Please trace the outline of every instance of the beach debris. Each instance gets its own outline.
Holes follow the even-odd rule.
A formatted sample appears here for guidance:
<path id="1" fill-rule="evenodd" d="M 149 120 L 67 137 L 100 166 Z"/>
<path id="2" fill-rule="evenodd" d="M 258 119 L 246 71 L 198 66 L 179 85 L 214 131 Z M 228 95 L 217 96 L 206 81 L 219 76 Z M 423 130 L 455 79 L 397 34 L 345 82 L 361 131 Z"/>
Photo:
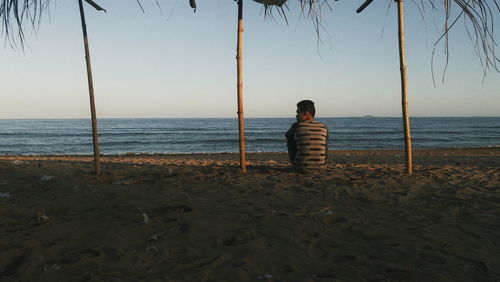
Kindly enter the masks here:
<path id="1" fill-rule="evenodd" d="M 154 253 L 154 254 L 158 254 L 160 252 L 158 248 L 155 246 L 147 246 L 146 249 L 146 251 L 150 251 Z"/>
<path id="2" fill-rule="evenodd" d="M 318 211 L 317 212 L 313 212 L 311 213 L 312 215 L 317 214 L 315 215 L 319 214 L 326 215 L 331 215 L 333 214 L 331 210 L 332 208 L 329 206 L 325 206 L 327 207 L 324 207 Z"/>
<path id="3" fill-rule="evenodd" d="M 334 278 L 338 278 L 333 274 L 329 273 L 315 273 L 311 275 L 313 279 L 326 279 L 330 278 L 330 279 Z M 385 279 L 381 279 L 379 280 L 383 280 Z"/>
<path id="4" fill-rule="evenodd" d="M 28 162 L 20 160 L 16 160 L 12 162 L 12 164 L 20 166 L 21 165 L 29 164 L 28 163 Z"/>
<path id="5" fill-rule="evenodd" d="M 40 181 L 49 181 L 55 178 L 55 176 L 45 175 L 43 175 L 40 179 Z"/>
<path id="6" fill-rule="evenodd" d="M 328 207 L 330 206 L 326 207 L 325 207 L 320 210 L 320 214 L 321 213 L 324 215 L 333 215 L 332 208 L 333 207 Z"/>
<path id="7" fill-rule="evenodd" d="M 153 235 L 148 239 L 154 241 L 159 239 L 162 236 L 168 233 L 168 231 L 166 231 L 156 234 Z"/>
<path id="8" fill-rule="evenodd" d="M 143 219 L 143 223 L 144 223 L 146 224 L 150 222 L 150 220 L 147 214 L 146 213 L 142 213 Z"/>
<path id="9" fill-rule="evenodd" d="M 36 222 L 39 223 L 44 222 L 49 220 L 50 218 L 44 214 L 39 213 L 36 218 Z"/>
<path id="10" fill-rule="evenodd" d="M 273 275 L 269 274 L 265 274 L 263 275 L 259 275 L 257 278 L 257 280 L 259 280 L 272 279 L 273 277 Z"/>
<path id="11" fill-rule="evenodd" d="M 136 181 L 128 179 L 123 179 L 125 180 L 117 180 L 113 182 L 113 184 L 118 185 L 127 185 L 132 184 Z"/>
<path id="12" fill-rule="evenodd" d="M 0 198 L 9 198 L 10 196 L 10 192 L 1 193 L 0 191 Z"/>
<path id="13" fill-rule="evenodd" d="M 172 175 L 174 171 L 172 167 L 168 167 L 167 170 L 168 174 L 171 175 Z"/>
<path id="14" fill-rule="evenodd" d="M 44 272 L 55 271 L 63 270 L 62 269 L 63 267 L 61 265 L 57 264 L 53 264 L 53 265 L 44 266 Z"/>
<path id="15" fill-rule="evenodd" d="M 174 207 L 176 212 L 179 213 L 183 214 L 184 213 L 191 212 L 193 209 L 190 207 L 186 205 L 182 204 Z"/>

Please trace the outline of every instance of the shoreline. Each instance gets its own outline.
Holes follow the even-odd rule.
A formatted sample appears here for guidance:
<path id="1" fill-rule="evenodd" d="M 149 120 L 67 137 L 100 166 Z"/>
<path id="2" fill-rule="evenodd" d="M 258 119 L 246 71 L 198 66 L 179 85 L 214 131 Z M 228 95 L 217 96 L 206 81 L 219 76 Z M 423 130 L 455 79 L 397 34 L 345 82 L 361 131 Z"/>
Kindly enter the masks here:
<path id="1" fill-rule="evenodd" d="M 124 163 L 162 165 L 170 164 L 175 165 L 200 165 L 239 166 L 239 153 L 194 153 L 186 154 L 128 153 L 126 154 L 100 155 L 100 163 Z M 493 147 L 489 148 L 452 148 L 430 149 L 413 149 L 413 162 L 415 166 L 424 165 L 453 165 L 500 166 L 500 147 Z M 329 166 L 343 164 L 381 164 L 390 165 L 405 164 L 405 150 L 329 150 L 328 161 Z M 61 161 L 91 163 L 94 159 L 93 155 L 0 155 L 0 161 Z M 248 167 L 265 165 L 274 166 L 289 166 L 290 164 L 287 153 L 283 152 L 252 152 L 246 154 L 247 163 Z"/>
<path id="2" fill-rule="evenodd" d="M 494 145 L 496 146 L 476 147 L 442 148 L 435 148 L 413 149 L 413 153 L 417 155 L 422 154 L 436 153 L 459 154 L 477 155 L 478 154 L 492 154 L 497 151 L 500 152 L 500 145 Z M 206 156 L 215 155 L 238 155 L 240 152 L 218 152 L 186 153 L 148 153 L 140 152 L 142 153 L 126 152 L 128 153 L 116 154 L 100 154 L 101 157 L 105 157 L 120 156 L 124 157 L 133 156 L 147 156 L 151 157 L 156 156 L 166 157 L 171 156 L 201 156 L 208 155 Z M 404 149 L 397 150 L 393 149 L 360 149 L 358 150 L 328 150 L 329 154 L 337 155 L 352 154 L 352 153 L 369 155 L 372 154 L 391 154 L 404 153 Z M 0 154 L 0 158 L 17 157 L 57 157 L 61 156 L 74 157 L 93 157 L 93 154 L 29 154 L 25 155 L 5 154 Z M 246 152 L 247 155 L 275 155 L 288 154 L 284 151 L 271 152 L 264 151 L 260 152 Z"/>

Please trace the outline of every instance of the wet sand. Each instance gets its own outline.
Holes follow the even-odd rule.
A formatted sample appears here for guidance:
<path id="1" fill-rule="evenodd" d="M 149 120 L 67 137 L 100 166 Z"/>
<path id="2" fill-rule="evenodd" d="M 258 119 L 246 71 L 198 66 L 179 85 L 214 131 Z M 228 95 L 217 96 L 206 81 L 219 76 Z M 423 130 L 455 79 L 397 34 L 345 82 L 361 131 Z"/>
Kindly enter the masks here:
<path id="1" fill-rule="evenodd" d="M 416 150 L 414 154 L 414 176 L 404 174 L 404 153 L 400 151 L 334 151 L 330 152 L 328 169 L 320 173 L 299 175 L 290 168 L 285 153 L 248 153 L 248 174 L 238 172 L 238 154 L 146 155 L 102 156 L 102 176 L 94 176 L 92 156 L 0 156 L 0 281 L 395 281 L 500 281 L 500 148 Z"/>

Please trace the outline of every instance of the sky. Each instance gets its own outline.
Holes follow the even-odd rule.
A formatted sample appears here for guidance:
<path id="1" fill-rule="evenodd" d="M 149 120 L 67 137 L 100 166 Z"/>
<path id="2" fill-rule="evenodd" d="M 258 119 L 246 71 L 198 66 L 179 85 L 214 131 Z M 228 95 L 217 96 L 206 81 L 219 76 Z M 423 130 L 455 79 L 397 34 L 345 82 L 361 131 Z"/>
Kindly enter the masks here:
<path id="1" fill-rule="evenodd" d="M 98 118 L 237 118 L 236 79 L 236 58 L 237 6 L 233 0 L 198 0 L 195 14 L 186 0 L 162 0 L 160 12 L 153 0 L 142 0 L 145 10 L 143 14 L 134 0 L 96 0 L 108 13 L 98 12 L 85 3 Z M 397 11 L 394 2 L 388 10 L 389 1 L 374 1 L 361 15 L 354 12 L 363 1 L 359 0 L 332 2 L 332 11 L 324 9 L 320 43 L 311 20 L 300 16 L 298 3 L 289 0 L 287 15 L 288 24 L 275 13 L 275 19 L 265 17 L 261 3 L 245 0 L 244 6 L 243 61 L 243 99 L 245 117 L 295 117 L 296 102 L 305 99 L 314 100 L 318 117 L 384 116 L 401 117 L 401 96 L 397 32 Z M 49 15 L 44 15 L 38 33 L 27 32 L 25 51 L 14 50 L 7 44 L 0 47 L 0 118 L 90 118 L 90 111 L 82 35 L 77 1 L 53 1 Z M 436 85 L 432 82 L 431 64 L 434 43 L 439 36 L 438 29 L 442 23 L 441 15 L 426 11 L 423 18 L 412 1 L 405 1 L 405 30 L 409 107 L 410 116 L 500 116 L 500 74 L 491 70 L 484 80 L 481 66 L 460 20 L 450 34 L 450 59 L 443 84 L 444 50 L 442 44 L 437 47 L 434 62 Z M 500 24 L 500 13 L 494 13 L 495 23 Z M 498 27 L 493 37 L 498 41 Z"/>

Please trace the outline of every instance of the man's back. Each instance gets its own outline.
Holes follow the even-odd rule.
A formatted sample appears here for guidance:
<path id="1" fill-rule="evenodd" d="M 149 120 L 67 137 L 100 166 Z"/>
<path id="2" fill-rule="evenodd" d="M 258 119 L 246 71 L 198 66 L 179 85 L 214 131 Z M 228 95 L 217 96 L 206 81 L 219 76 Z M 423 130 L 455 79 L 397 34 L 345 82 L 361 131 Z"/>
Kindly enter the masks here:
<path id="1" fill-rule="evenodd" d="M 293 135 L 296 145 L 296 153 L 292 161 L 296 169 L 301 170 L 314 170 L 326 167 L 327 155 L 328 130 L 325 124 L 312 120 L 308 120 L 304 121 L 298 122 L 292 126 L 293 130 Z"/>

